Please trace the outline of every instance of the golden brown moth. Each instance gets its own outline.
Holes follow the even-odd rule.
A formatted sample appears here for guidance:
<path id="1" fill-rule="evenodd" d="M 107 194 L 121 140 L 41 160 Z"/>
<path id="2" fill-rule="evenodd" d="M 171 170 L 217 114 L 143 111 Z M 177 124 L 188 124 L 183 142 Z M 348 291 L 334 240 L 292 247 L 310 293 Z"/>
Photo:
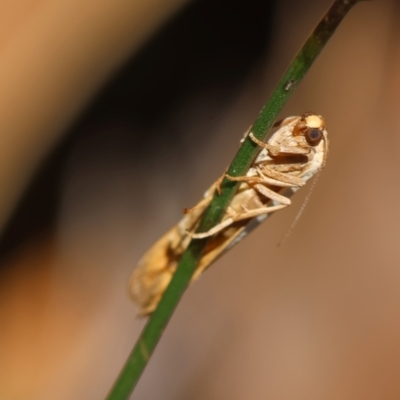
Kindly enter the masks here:
<path id="1" fill-rule="evenodd" d="M 301 116 L 289 117 L 274 125 L 274 131 L 267 143 L 260 141 L 250 132 L 248 137 L 260 146 L 260 150 L 251 167 L 245 176 L 233 177 L 226 175 L 228 179 L 241 182 L 237 191 L 221 222 L 207 232 L 194 234 L 203 212 L 211 200 L 214 192 L 218 185 L 218 181 L 207 190 L 202 200 L 185 214 L 181 221 L 157 241 L 144 255 L 130 278 L 129 287 L 132 298 L 139 305 L 141 315 L 149 314 L 156 308 L 175 271 L 181 256 L 192 238 L 201 238 L 213 236 L 206 248 L 193 277 L 192 282 L 219 257 L 240 241 L 253 229 L 275 211 L 285 208 L 291 204 L 289 197 L 320 171 L 324 167 L 328 151 L 328 141 L 324 118 L 313 113 L 305 113 Z"/>

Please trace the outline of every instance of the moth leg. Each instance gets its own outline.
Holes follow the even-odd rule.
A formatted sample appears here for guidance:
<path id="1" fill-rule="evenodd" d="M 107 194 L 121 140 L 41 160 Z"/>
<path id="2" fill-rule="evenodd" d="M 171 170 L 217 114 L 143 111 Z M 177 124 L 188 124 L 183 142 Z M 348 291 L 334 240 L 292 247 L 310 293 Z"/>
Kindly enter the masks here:
<path id="1" fill-rule="evenodd" d="M 272 200 L 278 201 L 283 204 L 266 207 L 262 207 L 252 210 L 248 210 L 242 206 L 244 212 L 238 213 L 228 207 L 227 214 L 231 215 L 226 219 L 206 232 L 196 233 L 187 232 L 191 237 L 196 239 L 200 239 L 208 237 L 220 232 L 235 222 L 246 219 L 252 218 L 256 216 L 271 213 L 286 207 L 291 204 L 291 200 L 283 196 L 260 184 L 253 185 L 257 191 Z"/>
<path id="2" fill-rule="evenodd" d="M 252 176 L 242 176 L 234 177 L 227 174 L 225 175 L 228 180 L 240 182 L 245 182 L 250 185 L 250 184 L 259 183 L 267 183 L 273 185 L 278 185 L 276 181 L 267 177 L 266 176 L 264 180 L 264 177 L 256 176 L 258 175 Z"/>
<path id="3" fill-rule="evenodd" d="M 286 206 L 291 204 L 291 200 L 288 198 L 276 192 L 264 185 L 260 184 L 256 184 L 253 188 L 264 196 L 272 200 L 277 201 L 282 204 Z"/>
<path id="4" fill-rule="evenodd" d="M 252 218 L 263 215 L 271 213 L 282 209 L 288 206 L 286 205 L 288 204 L 281 204 L 279 205 L 272 206 L 266 207 L 262 207 L 251 210 L 247 210 L 243 213 L 238 214 L 235 218 L 234 216 L 234 222 L 235 222 L 246 219 Z"/>
<path id="5" fill-rule="evenodd" d="M 215 189 L 219 195 L 222 193 L 221 186 L 223 180 L 225 176 L 225 174 L 224 174 L 219 178 L 218 179 L 215 184 Z"/>
<path id="6" fill-rule="evenodd" d="M 258 172 L 261 176 L 252 176 L 233 177 L 226 175 L 228 179 L 235 181 L 242 181 L 251 184 L 253 188 L 264 196 L 270 199 L 278 202 L 284 205 L 291 205 L 291 200 L 264 185 L 266 184 L 270 184 L 282 187 L 292 187 L 301 186 L 305 183 L 303 181 L 299 182 L 297 180 L 295 184 L 290 182 L 286 182 L 280 181 L 266 177 L 259 169 Z"/>
<path id="7" fill-rule="evenodd" d="M 198 233 L 194 233 L 188 232 L 189 236 L 190 236 L 194 239 L 201 239 L 212 236 L 226 228 L 234 222 L 234 217 L 230 217 L 218 224 L 209 230 L 205 232 Z"/>
<path id="8" fill-rule="evenodd" d="M 297 154 L 302 155 L 306 155 L 310 153 L 310 149 L 306 148 L 291 146 L 278 146 L 269 144 L 262 141 L 256 138 L 252 132 L 250 132 L 249 135 L 250 139 L 258 145 L 263 148 L 267 149 L 271 156 L 277 156 L 285 154 L 290 154 L 295 155 Z"/>
<path id="9" fill-rule="evenodd" d="M 221 194 L 221 186 L 220 188 L 223 178 L 224 180 L 225 175 L 222 175 L 211 187 L 206 193 L 204 198 L 197 204 L 194 206 L 190 208 L 183 208 L 183 212 L 184 214 L 188 214 L 198 209 L 204 209 L 208 206 L 212 199 L 214 195 L 214 191 L 216 190 L 218 194 Z"/>
<path id="10" fill-rule="evenodd" d="M 244 134 L 243 138 L 240 141 L 240 143 L 243 143 L 251 130 L 253 126 L 252 125 L 250 126 L 249 127 Z"/>
<path id="11" fill-rule="evenodd" d="M 280 150 L 279 146 L 274 146 L 266 143 L 256 138 L 252 132 L 251 131 L 248 135 L 251 140 L 259 146 L 268 150 L 271 154 L 272 155 L 277 155 L 280 153 L 279 149 Z"/>
<path id="12" fill-rule="evenodd" d="M 273 171 L 282 172 L 294 172 L 298 171 L 300 172 L 303 170 L 304 166 L 300 164 L 273 164 L 273 168 L 272 167 L 269 160 L 263 160 L 256 163 L 255 162 L 255 167 L 266 168 L 269 170 L 273 169 L 273 170 Z"/>
<path id="13" fill-rule="evenodd" d="M 278 183 L 272 183 L 270 184 L 274 185 L 281 187 L 300 187 L 304 186 L 306 182 L 301 178 L 297 176 L 287 174 L 276 170 L 268 166 L 264 166 L 263 168 L 258 166 L 256 168 L 258 175 L 264 178 L 266 183 L 270 183 L 268 180 L 272 180 Z"/>
<path id="14" fill-rule="evenodd" d="M 276 179 L 267 176 L 262 173 L 261 169 L 257 168 L 257 173 L 258 171 L 259 176 L 247 176 L 233 177 L 229 175 L 226 175 L 227 179 L 234 181 L 245 182 L 249 184 L 256 183 L 267 184 L 280 187 L 286 187 L 301 186 L 296 182 L 294 185 L 292 182 L 288 182 L 281 180 Z"/>
<path id="15" fill-rule="evenodd" d="M 238 213 L 234 216 L 228 218 L 215 226 L 206 232 L 196 233 L 188 233 L 192 238 L 197 239 L 201 239 L 209 237 L 220 232 L 235 222 L 256 217 L 262 215 L 274 212 L 288 206 L 285 203 L 280 205 L 273 206 L 267 207 L 263 207 L 252 210 L 248 210 L 242 213 Z"/>

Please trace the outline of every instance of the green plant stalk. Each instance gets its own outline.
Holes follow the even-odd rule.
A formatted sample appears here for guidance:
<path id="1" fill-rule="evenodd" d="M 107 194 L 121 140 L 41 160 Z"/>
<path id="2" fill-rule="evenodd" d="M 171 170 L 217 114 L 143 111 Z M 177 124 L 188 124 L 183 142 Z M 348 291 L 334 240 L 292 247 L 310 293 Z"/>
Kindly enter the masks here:
<path id="1" fill-rule="evenodd" d="M 172 314 L 189 283 L 208 241 L 207 239 L 193 240 L 183 254 L 176 271 L 157 308 L 150 317 L 119 376 L 107 398 L 109 400 L 121 400 L 128 399 L 148 362 Z M 342 20 L 353 6 L 361 0 L 336 0 L 302 47 L 292 62 L 253 125 L 252 132 L 258 139 L 263 140 L 272 126 L 276 118 L 290 96 L 303 78 Z M 202 216 L 197 232 L 205 232 L 220 222 L 239 184 L 225 179 L 221 182 L 221 194 L 215 193 L 212 201 Z M 229 167 L 227 173 L 232 176 L 238 176 L 245 175 L 256 155 L 258 149 L 254 142 L 246 138 Z"/>

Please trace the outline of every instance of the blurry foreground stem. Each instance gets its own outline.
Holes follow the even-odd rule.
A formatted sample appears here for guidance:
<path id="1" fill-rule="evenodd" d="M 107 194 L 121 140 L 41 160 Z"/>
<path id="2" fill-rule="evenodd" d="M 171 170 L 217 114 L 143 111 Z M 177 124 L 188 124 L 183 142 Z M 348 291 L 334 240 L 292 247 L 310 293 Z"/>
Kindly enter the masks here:
<path id="1" fill-rule="evenodd" d="M 200 240 L 193 240 L 183 254 L 175 273 L 157 308 L 150 317 L 119 376 L 107 398 L 109 400 L 123 400 L 128 399 L 140 377 L 174 310 L 188 285 L 205 248 L 209 238 Z M 302 47 L 292 62 L 253 125 L 252 132 L 259 140 L 264 140 L 273 123 L 286 102 L 305 75 L 342 20 L 351 8 L 361 0 L 336 0 Z M 215 193 L 211 203 L 202 216 L 197 232 L 207 231 L 220 222 L 226 209 L 233 197 L 239 184 L 225 179 L 221 183 L 222 194 Z M 232 176 L 240 176 L 245 175 L 256 155 L 258 149 L 254 142 L 246 138 L 229 167 L 227 173 Z"/>

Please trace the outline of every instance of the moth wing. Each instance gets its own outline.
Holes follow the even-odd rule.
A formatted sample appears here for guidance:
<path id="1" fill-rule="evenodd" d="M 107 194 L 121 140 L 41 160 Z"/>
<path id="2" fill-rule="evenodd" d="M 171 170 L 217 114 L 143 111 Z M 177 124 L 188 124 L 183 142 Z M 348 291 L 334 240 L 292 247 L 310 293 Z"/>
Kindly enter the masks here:
<path id="1" fill-rule="evenodd" d="M 140 307 L 140 315 L 146 315 L 154 311 L 171 280 L 181 256 L 187 245 L 178 253 L 169 250 L 171 242 L 179 235 L 176 226 L 171 229 L 149 249 L 139 262 L 137 267 L 132 274 L 129 283 L 129 290 L 131 297 Z M 192 278 L 191 283 L 195 280 L 215 261 L 226 251 L 240 240 L 235 241 L 245 230 L 245 224 L 241 221 L 242 226 L 228 228 L 230 232 L 225 232 L 217 235 L 210 240 Z"/>
<path id="2" fill-rule="evenodd" d="M 193 277 L 194 281 L 202 272 L 227 251 L 242 240 L 247 234 L 264 220 L 267 216 L 258 216 L 260 217 L 240 220 L 233 223 L 212 237 L 208 243 Z M 231 202 L 228 212 L 226 212 L 222 220 L 223 221 L 230 217 L 230 212 L 238 214 L 242 213 L 244 209 L 251 210 L 269 204 L 271 200 L 266 200 L 262 204 L 256 191 L 250 187 L 246 183 L 242 183 Z M 255 169 L 250 169 L 249 174 L 255 173 Z"/>
<path id="3" fill-rule="evenodd" d="M 192 278 L 192 282 L 198 278 L 207 268 L 227 251 L 240 241 L 247 233 L 246 228 L 248 221 L 240 221 L 221 232 L 213 237 L 209 242 L 206 248 L 194 274 Z"/>
<path id="4" fill-rule="evenodd" d="M 197 226 L 203 212 L 207 206 L 207 202 L 201 201 L 198 206 L 194 207 L 193 211 L 183 217 L 181 221 L 162 236 L 143 256 L 139 261 L 137 266 L 130 278 L 129 283 L 129 289 L 130 295 L 134 302 L 140 306 L 140 315 L 146 315 L 152 312 L 157 306 L 175 271 L 182 254 L 186 249 L 190 241 L 190 237 L 186 231 L 193 231 Z M 241 221 L 234 224 L 213 237 L 209 242 L 205 250 L 192 279 L 192 282 L 226 251 L 239 241 L 246 233 L 246 226 L 250 221 Z M 205 194 L 210 192 L 213 187 Z"/>
<path id="5" fill-rule="evenodd" d="M 128 286 L 130 295 L 134 302 L 139 305 L 141 309 L 140 314 L 145 315 L 151 313 L 156 307 L 161 297 L 172 278 L 182 254 L 186 249 L 190 241 L 190 237 L 186 231 L 192 231 L 197 227 L 201 215 L 209 203 L 203 199 L 193 208 L 191 212 L 185 215 L 178 224 L 173 227 L 168 231 L 152 246 L 148 250 L 139 261 L 136 268 L 131 275 Z M 215 188 L 214 184 L 206 194 Z"/>

